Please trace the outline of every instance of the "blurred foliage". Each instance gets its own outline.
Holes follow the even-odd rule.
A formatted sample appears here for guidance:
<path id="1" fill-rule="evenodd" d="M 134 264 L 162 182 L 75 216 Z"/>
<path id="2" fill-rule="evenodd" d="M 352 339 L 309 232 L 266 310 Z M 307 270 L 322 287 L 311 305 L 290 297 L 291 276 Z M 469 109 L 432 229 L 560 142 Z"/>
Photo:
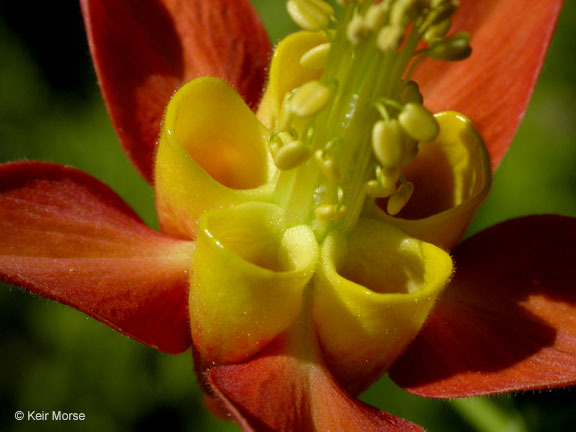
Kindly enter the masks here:
<path id="1" fill-rule="evenodd" d="M 205 411 L 189 354 L 171 356 L 158 353 L 110 330 L 105 326 L 69 308 L 31 295 L 13 287 L 1 287 L 0 292 L 0 430 L 21 431 L 84 430 L 109 432 L 158 428 L 175 431 L 217 431 L 238 430 L 233 424 L 214 419 Z M 50 161 L 76 166 L 108 183 L 152 226 L 156 226 L 152 190 L 135 172 L 119 147 L 97 90 L 83 32 L 77 0 L 28 3 L 1 0 L 0 5 L 0 162 L 27 159 Z M 566 2 L 543 74 L 524 122 L 494 181 L 494 190 L 471 227 L 471 233 L 508 218 L 533 213 L 554 213 L 576 216 L 576 79 L 576 62 L 573 49 L 576 2 Z M 363 400 L 421 424 L 431 431 L 473 430 L 467 412 L 510 420 L 510 430 L 522 430 L 523 423 L 529 431 L 564 431 L 576 418 L 574 410 L 575 394 L 571 389 L 537 392 L 453 404 L 410 396 L 385 379 L 368 391 Z M 253 0 L 275 42 L 294 28 L 285 15 L 279 1 Z M 15 422 L 15 410 L 84 412 L 88 419 L 80 424 L 57 422 Z"/>

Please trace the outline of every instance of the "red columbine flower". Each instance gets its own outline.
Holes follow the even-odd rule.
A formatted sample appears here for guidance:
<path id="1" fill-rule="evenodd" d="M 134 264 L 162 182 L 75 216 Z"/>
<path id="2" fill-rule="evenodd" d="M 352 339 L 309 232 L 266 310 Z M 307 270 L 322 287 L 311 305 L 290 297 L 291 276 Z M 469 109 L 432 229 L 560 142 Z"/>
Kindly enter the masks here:
<path id="1" fill-rule="evenodd" d="M 491 170 L 501 160 L 523 114 L 561 3 L 542 0 L 519 6 L 518 1 L 465 1 L 453 18 L 453 31 L 447 33 L 457 5 L 447 0 L 341 1 L 337 12 L 323 0 L 288 0 L 288 12 L 305 31 L 289 36 L 277 47 L 271 65 L 266 93 L 262 95 L 270 51 L 269 41 L 249 2 L 238 0 L 188 1 L 82 0 L 92 53 L 105 100 L 123 145 L 142 175 L 154 184 L 162 234 L 150 230 L 108 187 L 78 170 L 35 162 L 5 164 L 0 169 L 0 278 L 71 305 L 150 346 L 175 354 L 192 346 L 199 378 L 211 404 L 226 408 L 246 430 L 419 430 L 418 426 L 369 407 L 351 398 L 387 372 L 405 389 L 427 397 L 457 397 L 569 385 L 576 381 L 574 308 L 576 300 L 568 282 L 574 279 L 572 242 L 576 240 L 576 222 L 568 217 L 540 216 L 510 221 L 488 230 L 453 248 L 489 188 Z M 469 60 L 448 66 L 435 60 L 456 61 L 470 56 L 469 37 L 459 29 L 472 31 L 475 52 Z M 433 116 L 429 110 L 459 109 L 475 121 L 450 110 Z"/>

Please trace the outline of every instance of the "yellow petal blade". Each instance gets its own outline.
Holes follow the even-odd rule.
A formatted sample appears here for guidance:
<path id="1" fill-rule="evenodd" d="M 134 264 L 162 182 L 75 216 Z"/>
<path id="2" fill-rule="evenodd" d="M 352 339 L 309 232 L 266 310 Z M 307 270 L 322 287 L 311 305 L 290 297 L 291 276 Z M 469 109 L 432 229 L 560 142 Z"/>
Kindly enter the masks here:
<path id="1" fill-rule="evenodd" d="M 274 171 L 267 149 L 267 132 L 241 98 L 234 90 L 221 80 L 206 77 L 193 80 L 178 91 L 168 105 L 156 160 L 155 175 L 155 186 L 159 219 L 164 231 L 176 235 L 193 236 L 198 218 L 206 211 L 249 201 L 267 200 L 271 192 L 272 185 L 266 184 Z"/>
<path id="2" fill-rule="evenodd" d="M 233 208 L 213 211 L 203 215 L 200 221 L 193 265 L 195 271 L 191 279 L 190 311 L 192 334 L 195 347 L 204 361 L 220 364 L 244 361 L 264 348 L 266 344 L 290 327 L 301 310 L 303 289 L 312 276 L 317 262 L 318 248 L 313 232 L 306 225 L 284 229 L 283 210 L 275 205 L 262 203 L 251 203 Z"/>
<path id="3" fill-rule="evenodd" d="M 433 245 L 411 238 L 393 226 L 376 220 L 361 219 L 355 230 L 345 237 L 337 233 L 329 235 L 322 245 L 320 263 L 316 278 L 313 314 L 320 342 L 331 370 L 347 389 L 353 392 L 360 391 L 380 376 L 403 351 L 420 330 L 436 299 L 452 275 L 452 261 L 448 254 Z"/>
<path id="4" fill-rule="evenodd" d="M 407 205 L 395 218 L 377 208 L 377 217 L 400 228 L 412 236 L 450 250 L 462 237 L 476 210 L 488 194 L 491 183 L 490 161 L 485 145 L 469 119 L 461 114 L 454 112 L 445 112 L 434 115 L 440 127 L 440 133 L 434 141 L 420 144 L 418 155 L 403 172 L 404 176 L 414 184 L 414 193 Z"/>

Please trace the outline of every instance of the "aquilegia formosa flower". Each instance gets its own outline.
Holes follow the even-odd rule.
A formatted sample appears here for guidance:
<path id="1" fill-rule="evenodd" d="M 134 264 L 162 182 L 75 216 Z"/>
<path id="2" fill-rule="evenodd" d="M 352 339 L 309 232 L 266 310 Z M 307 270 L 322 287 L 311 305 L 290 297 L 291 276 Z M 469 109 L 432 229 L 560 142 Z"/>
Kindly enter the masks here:
<path id="1" fill-rule="evenodd" d="M 288 12 L 305 31 L 287 37 L 275 50 L 263 96 L 271 45 L 249 2 L 241 0 L 81 0 L 92 52 L 105 100 L 123 145 L 142 175 L 154 184 L 162 234 L 150 230 L 110 189 L 82 172 L 53 164 L 24 161 L 0 167 L 0 278 L 78 308 L 139 341 L 172 354 L 192 348 L 199 377 L 211 403 L 227 409 L 245 430 L 419 430 L 417 426 L 362 404 L 352 397 L 387 372 L 405 389 L 427 397 L 456 397 L 568 385 L 576 382 L 574 270 L 570 270 L 575 253 L 564 245 L 576 241 L 576 222 L 569 218 L 542 216 L 512 220 L 479 234 L 453 249 L 489 188 L 491 173 L 504 154 L 527 104 L 561 1 L 463 0 L 459 10 L 450 0 L 339 1 L 336 10 L 321 0 L 288 0 Z M 448 64 L 470 56 L 469 37 L 459 29 L 471 30 L 476 52 L 469 60 Z M 432 115 L 428 110 L 458 109 L 469 116 L 448 111 Z"/>

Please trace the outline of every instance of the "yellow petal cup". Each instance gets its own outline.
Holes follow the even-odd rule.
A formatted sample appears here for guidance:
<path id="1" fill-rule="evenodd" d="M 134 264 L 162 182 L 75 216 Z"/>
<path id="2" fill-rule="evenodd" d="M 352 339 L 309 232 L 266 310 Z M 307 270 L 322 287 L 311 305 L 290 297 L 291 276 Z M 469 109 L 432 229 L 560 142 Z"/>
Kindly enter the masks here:
<path id="1" fill-rule="evenodd" d="M 233 208 L 213 211 L 205 214 L 200 220 L 196 247 L 193 262 L 194 273 L 191 278 L 190 308 L 192 335 L 195 348 L 205 361 L 220 364 L 240 362 L 260 351 L 273 339 L 291 326 L 300 313 L 304 288 L 313 275 L 317 261 L 318 247 L 312 230 L 306 226 L 286 227 L 283 220 L 283 209 L 272 204 L 260 203 L 250 203 Z"/>
<path id="2" fill-rule="evenodd" d="M 157 206 L 160 223 L 164 232 L 193 238 L 200 215 L 207 211 L 253 201 L 269 201 L 274 186 L 269 182 L 276 170 L 270 158 L 267 145 L 268 133 L 239 95 L 224 82 L 215 78 L 204 77 L 191 81 L 177 92 L 168 105 L 157 155 L 155 170 L 155 185 Z"/>
<path id="3" fill-rule="evenodd" d="M 382 375 L 416 335 L 452 274 L 452 262 L 450 256 L 440 248 L 410 237 L 391 225 L 375 220 L 361 219 L 355 229 L 346 237 L 336 232 L 328 235 L 321 248 L 319 267 L 315 279 L 313 314 L 318 336 L 330 369 L 349 391 L 357 393 Z"/>
<path id="4" fill-rule="evenodd" d="M 403 174 L 415 184 L 414 194 L 408 204 L 398 216 L 390 216 L 379 206 L 376 210 L 377 218 L 396 226 L 412 236 L 437 245 L 449 251 L 461 239 L 475 212 L 486 197 L 490 189 L 491 181 L 490 158 L 482 139 L 469 119 L 460 113 L 449 111 L 436 114 L 440 132 L 434 141 L 422 144 L 417 156 L 408 167 L 403 170 Z"/>

